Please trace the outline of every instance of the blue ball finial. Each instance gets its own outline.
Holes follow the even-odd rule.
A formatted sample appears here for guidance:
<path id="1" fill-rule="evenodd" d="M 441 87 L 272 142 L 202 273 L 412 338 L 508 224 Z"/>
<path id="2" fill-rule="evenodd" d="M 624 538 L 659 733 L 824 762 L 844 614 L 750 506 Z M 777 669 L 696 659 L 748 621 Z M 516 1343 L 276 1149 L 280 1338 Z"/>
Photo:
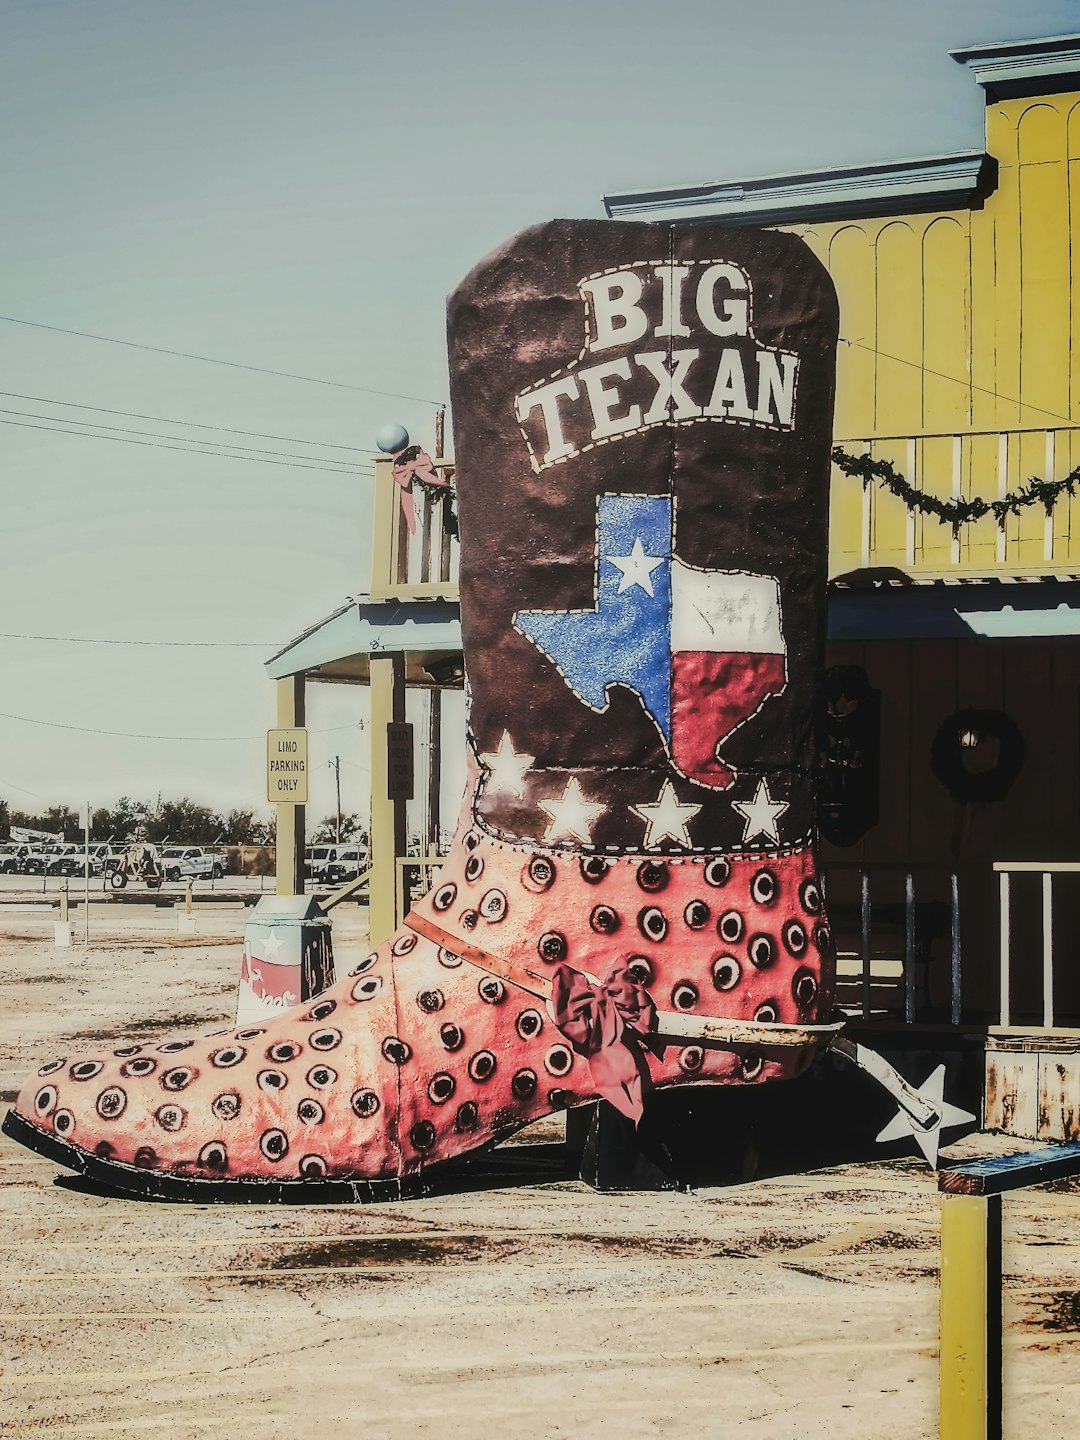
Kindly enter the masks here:
<path id="1" fill-rule="evenodd" d="M 407 430 L 399 424 L 390 423 L 381 427 L 375 437 L 376 446 L 382 453 L 393 454 L 409 445 L 409 435 Z"/>

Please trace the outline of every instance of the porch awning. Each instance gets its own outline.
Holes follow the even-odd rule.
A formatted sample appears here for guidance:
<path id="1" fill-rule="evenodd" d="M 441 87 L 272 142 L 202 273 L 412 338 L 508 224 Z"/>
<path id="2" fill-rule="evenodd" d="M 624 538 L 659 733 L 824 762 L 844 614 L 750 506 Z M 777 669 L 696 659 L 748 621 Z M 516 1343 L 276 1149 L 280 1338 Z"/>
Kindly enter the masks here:
<path id="1" fill-rule="evenodd" d="M 1080 636 L 1080 575 L 921 581 L 906 575 L 869 572 L 835 578 L 829 585 L 828 638 L 835 641 L 936 638 L 1020 638 Z M 459 603 L 451 600 L 374 602 L 358 596 L 298 636 L 265 664 L 272 680 L 304 672 L 310 680 L 368 684 L 370 655 L 404 654 L 407 684 L 425 686 L 434 683 L 428 666 L 459 656 L 462 650 Z"/>
<path id="2" fill-rule="evenodd" d="M 873 571 L 835 579 L 829 584 L 828 639 L 836 641 L 936 638 L 1026 638 L 1080 635 L 1080 576 L 1036 577 L 999 577 L 978 579 L 919 581 L 907 575 L 876 578 Z"/>
<path id="3" fill-rule="evenodd" d="M 407 684 L 432 686 L 433 680 L 426 667 L 461 653 L 461 638 L 458 602 L 448 600 L 375 602 L 359 595 L 308 629 L 265 663 L 269 677 L 275 680 L 302 673 L 310 680 L 366 684 L 370 679 L 369 656 L 399 654 L 405 655 Z"/>

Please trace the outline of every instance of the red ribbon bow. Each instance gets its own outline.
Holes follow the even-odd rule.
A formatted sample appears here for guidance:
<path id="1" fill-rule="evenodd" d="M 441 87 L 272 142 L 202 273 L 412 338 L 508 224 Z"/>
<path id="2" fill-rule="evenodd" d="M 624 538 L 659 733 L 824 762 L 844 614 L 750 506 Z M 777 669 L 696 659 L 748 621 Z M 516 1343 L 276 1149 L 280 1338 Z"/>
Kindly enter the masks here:
<path id="1" fill-rule="evenodd" d="M 559 965 L 553 973 L 552 1006 L 556 1025 L 578 1053 L 587 1057 L 596 1091 L 636 1124 L 642 1116 L 644 1090 L 652 1084 L 642 1045 L 653 1049 L 651 1038 L 657 1027 L 656 1007 L 646 988 L 626 966 L 618 961 L 599 985 L 567 965 Z"/>
<path id="2" fill-rule="evenodd" d="M 440 477 L 430 457 L 419 446 L 408 446 L 393 456 L 392 476 L 399 488 L 400 503 L 410 534 L 416 534 L 415 508 L 412 493 L 412 484 L 414 479 L 424 484 L 443 489 L 451 488 L 449 482 Z"/>

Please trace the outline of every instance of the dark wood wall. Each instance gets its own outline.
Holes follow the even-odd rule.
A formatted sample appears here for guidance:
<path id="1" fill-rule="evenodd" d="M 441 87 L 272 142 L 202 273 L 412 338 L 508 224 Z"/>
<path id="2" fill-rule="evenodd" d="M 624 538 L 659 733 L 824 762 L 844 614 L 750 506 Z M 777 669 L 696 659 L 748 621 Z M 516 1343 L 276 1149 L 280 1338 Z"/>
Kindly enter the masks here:
<path id="1" fill-rule="evenodd" d="M 993 861 L 1080 860 L 1080 637 L 1043 639 L 921 639 L 831 643 L 827 651 L 828 666 L 860 666 L 881 696 L 879 809 L 877 822 L 853 846 L 822 845 L 824 865 L 897 866 L 896 875 L 880 874 L 876 894 L 892 901 L 902 895 L 902 870 L 913 868 L 919 898 L 947 900 L 949 872 L 960 875 L 965 1013 L 973 1019 L 995 1019 L 998 1006 L 998 890 Z M 990 802 L 957 802 L 931 771 L 931 747 L 942 720 L 966 707 L 1004 711 L 1016 723 L 1026 742 L 1026 760 L 1004 799 Z M 1022 876 L 1013 882 L 1014 1014 L 1020 1023 L 1041 1014 L 1041 928 L 1038 878 Z M 1080 875 L 1055 880 L 1056 1006 L 1072 1025 L 1080 1023 Z M 935 991 L 942 998 L 947 957 L 937 954 Z M 840 900 L 846 893 L 842 875 L 832 891 Z"/>

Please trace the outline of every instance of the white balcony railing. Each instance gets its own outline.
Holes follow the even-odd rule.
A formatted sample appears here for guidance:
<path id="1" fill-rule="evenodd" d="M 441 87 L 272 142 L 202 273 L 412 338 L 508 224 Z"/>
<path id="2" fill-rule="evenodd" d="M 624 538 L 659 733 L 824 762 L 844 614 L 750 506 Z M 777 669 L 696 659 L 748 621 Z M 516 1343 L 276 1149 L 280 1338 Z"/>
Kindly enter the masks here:
<path id="1" fill-rule="evenodd" d="M 859 478 L 839 476 L 834 470 L 834 499 L 830 545 L 833 574 L 854 567 L 890 566 L 946 572 L 959 568 L 985 570 L 1034 570 L 1080 564 L 1080 519 L 1072 526 L 1072 498 L 1062 494 L 1049 516 L 1039 504 L 1009 518 L 1003 527 L 990 515 L 957 531 L 934 517 L 916 513 L 875 483 L 863 486 Z M 1055 428 L 969 429 L 956 433 L 922 430 L 907 434 L 877 433 L 838 438 L 837 444 L 850 453 L 889 461 L 913 487 L 944 500 L 979 497 L 990 502 L 1024 487 L 1033 475 L 1044 480 L 1064 479 L 1080 461 L 1080 425 L 1063 425 Z"/>
<path id="2" fill-rule="evenodd" d="M 1055 1027 L 1054 983 L 1055 977 L 1054 915 L 1054 875 L 1080 874 L 1080 862 L 996 862 L 993 868 L 999 876 L 1000 930 L 1000 1026 L 1007 1029 L 1012 1025 L 1013 955 L 1011 876 L 1021 873 L 1032 873 L 1041 876 L 1041 950 L 1042 1028 L 1049 1030 Z"/>

